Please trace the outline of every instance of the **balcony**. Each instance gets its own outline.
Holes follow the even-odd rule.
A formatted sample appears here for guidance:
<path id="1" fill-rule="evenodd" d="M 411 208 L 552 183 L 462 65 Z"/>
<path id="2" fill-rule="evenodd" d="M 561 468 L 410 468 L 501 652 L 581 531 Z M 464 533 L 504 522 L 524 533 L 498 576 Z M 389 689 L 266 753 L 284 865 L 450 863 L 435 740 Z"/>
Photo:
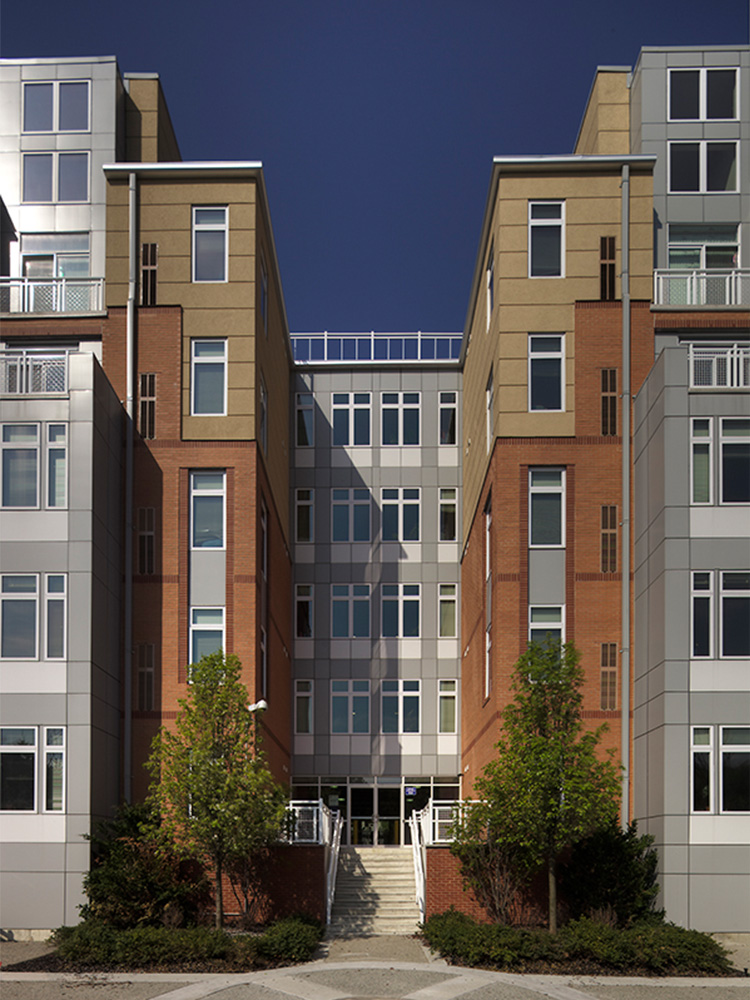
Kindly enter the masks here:
<path id="1" fill-rule="evenodd" d="M 750 389 L 750 345 L 735 344 L 730 346 L 697 346 L 691 344 L 689 348 L 689 381 L 691 389 Z"/>
<path id="2" fill-rule="evenodd" d="M 460 353 L 462 337 L 458 334 L 417 332 L 409 333 L 331 333 L 326 331 L 320 333 L 292 334 L 291 339 L 295 364 L 302 365 L 319 363 L 330 363 L 344 366 L 359 362 L 380 364 L 393 362 L 402 365 L 412 362 L 430 361 L 455 365 Z"/>
<path id="3" fill-rule="evenodd" d="M 663 270 L 654 270 L 653 305 L 658 306 L 688 308 L 717 308 L 740 307 L 750 308 L 750 269 L 698 269 L 694 270 L 680 269 Z"/>
<path id="4" fill-rule="evenodd" d="M 0 398 L 14 398 L 30 396 L 66 396 L 68 389 L 68 351 L 55 353 L 27 350 L 0 350 Z"/>
<path id="5" fill-rule="evenodd" d="M 103 311 L 104 295 L 104 279 L 87 277 L 81 278 L 52 277 L 36 278 L 22 278 L 0 277 L 0 314 L 33 315 L 46 314 L 77 314 Z"/>

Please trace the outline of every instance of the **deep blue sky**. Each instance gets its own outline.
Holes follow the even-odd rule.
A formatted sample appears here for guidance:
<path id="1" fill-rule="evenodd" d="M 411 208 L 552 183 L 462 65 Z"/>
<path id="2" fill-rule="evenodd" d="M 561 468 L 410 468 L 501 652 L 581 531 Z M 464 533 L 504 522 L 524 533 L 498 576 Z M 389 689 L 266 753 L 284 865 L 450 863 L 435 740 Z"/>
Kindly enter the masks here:
<path id="1" fill-rule="evenodd" d="M 181 0 L 0 0 L 0 53 L 3 57 L 116 55 L 122 72 L 157 71 L 161 77 L 184 159 L 263 160 L 291 330 L 458 330 L 462 329 L 493 155 L 571 152 L 597 64 L 633 65 L 641 45 L 748 44 L 748 1 L 744 0 L 425 0 L 220 0 L 208 4 Z"/>

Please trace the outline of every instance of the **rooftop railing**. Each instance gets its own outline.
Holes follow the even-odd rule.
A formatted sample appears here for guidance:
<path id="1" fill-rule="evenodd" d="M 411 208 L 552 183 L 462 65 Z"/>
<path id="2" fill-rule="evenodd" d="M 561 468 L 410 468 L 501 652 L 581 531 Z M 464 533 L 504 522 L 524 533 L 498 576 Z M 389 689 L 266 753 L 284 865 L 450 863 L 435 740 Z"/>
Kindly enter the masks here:
<path id="1" fill-rule="evenodd" d="M 54 353 L 29 350 L 0 350 L 0 396 L 8 397 L 54 395 L 59 396 L 66 395 L 68 390 L 68 351 L 62 351 Z"/>
<path id="2" fill-rule="evenodd" d="M 68 278 L 64 277 L 26 278 L 0 277 L 0 314 L 88 313 L 102 311 L 104 300 L 104 278 Z"/>
<path id="3" fill-rule="evenodd" d="M 657 306 L 702 307 L 717 308 L 735 306 L 745 306 L 750 309 L 750 269 L 733 269 L 729 270 L 713 269 L 694 270 L 678 269 L 654 270 L 653 304 Z"/>
<path id="4" fill-rule="evenodd" d="M 455 363 L 459 358 L 462 338 L 460 334 L 419 332 L 411 333 L 325 333 L 295 334 L 291 336 L 294 359 L 297 364 L 330 363 L 344 365 L 361 362 L 380 363 L 397 363 L 422 362 Z"/>
<path id="5" fill-rule="evenodd" d="M 689 349 L 689 365 L 690 385 L 691 389 L 750 389 L 750 345 L 710 346 L 691 345 Z"/>

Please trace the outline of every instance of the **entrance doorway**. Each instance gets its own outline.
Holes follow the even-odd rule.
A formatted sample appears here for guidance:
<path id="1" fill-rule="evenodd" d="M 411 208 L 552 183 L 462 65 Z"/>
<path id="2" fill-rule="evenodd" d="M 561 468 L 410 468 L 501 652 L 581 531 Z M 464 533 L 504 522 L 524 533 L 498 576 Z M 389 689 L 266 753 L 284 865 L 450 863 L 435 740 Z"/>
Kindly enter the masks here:
<path id="1" fill-rule="evenodd" d="M 353 846 L 401 846 L 401 785 L 387 786 L 355 785 L 349 786 L 349 843 Z"/>

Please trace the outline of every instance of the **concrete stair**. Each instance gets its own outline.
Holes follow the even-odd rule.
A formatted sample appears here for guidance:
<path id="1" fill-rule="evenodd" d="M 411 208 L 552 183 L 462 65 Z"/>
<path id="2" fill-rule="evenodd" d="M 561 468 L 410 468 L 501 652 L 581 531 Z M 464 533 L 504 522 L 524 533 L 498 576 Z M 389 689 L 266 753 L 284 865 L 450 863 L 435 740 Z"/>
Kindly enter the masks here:
<path id="1" fill-rule="evenodd" d="M 419 912 L 416 902 L 414 869 L 411 848 L 365 848 L 342 847 L 340 852 L 332 917 L 328 930 L 329 937 L 354 937 L 376 935 L 410 935 L 417 931 L 419 923 Z"/>

